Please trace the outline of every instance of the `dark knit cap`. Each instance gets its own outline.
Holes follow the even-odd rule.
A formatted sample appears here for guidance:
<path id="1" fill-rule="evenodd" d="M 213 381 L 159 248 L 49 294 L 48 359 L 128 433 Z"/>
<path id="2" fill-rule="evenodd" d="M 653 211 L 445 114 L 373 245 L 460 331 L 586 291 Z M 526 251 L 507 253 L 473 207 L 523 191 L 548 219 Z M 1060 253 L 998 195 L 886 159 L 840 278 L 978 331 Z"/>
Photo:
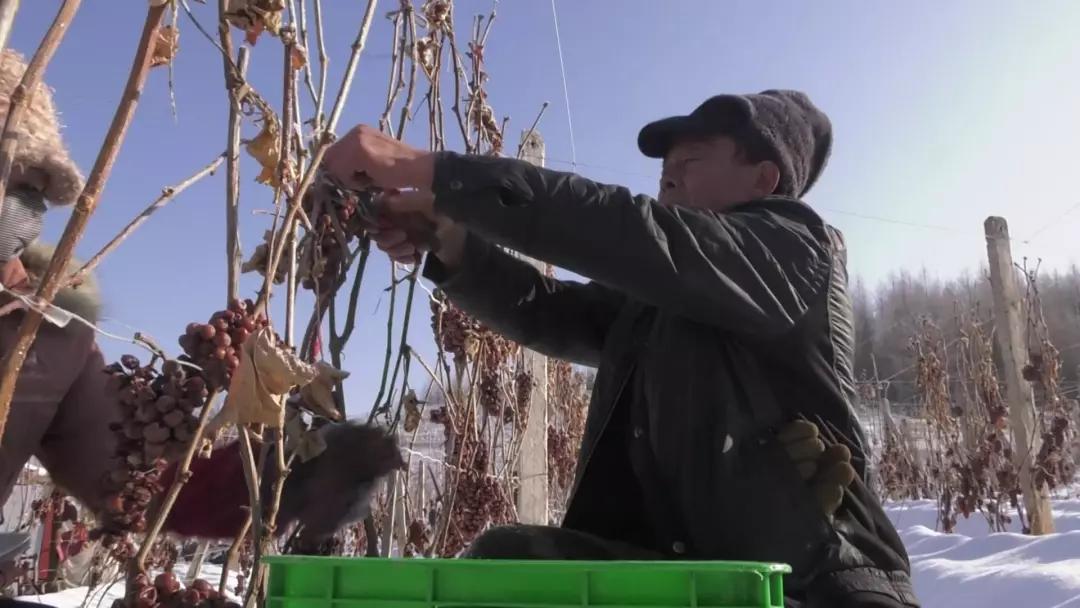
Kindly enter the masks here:
<path id="1" fill-rule="evenodd" d="M 758 94 L 742 95 L 718 95 L 707 100 L 688 115 L 670 117 L 650 123 L 641 130 L 638 137 L 639 148 L 647 157 L 662 158 L 677 141 L 684 138 L 717 135 L 730 136 L 750 151 L 752 156 L 761 155 L 779 165 L 781 177 L 775 194 L 801 198 L 815 182 L 826 164 L 831 150 L 832 132 L 830 119 L 812 103 L 803 92 L 788 90 L 768 90 Z"/>

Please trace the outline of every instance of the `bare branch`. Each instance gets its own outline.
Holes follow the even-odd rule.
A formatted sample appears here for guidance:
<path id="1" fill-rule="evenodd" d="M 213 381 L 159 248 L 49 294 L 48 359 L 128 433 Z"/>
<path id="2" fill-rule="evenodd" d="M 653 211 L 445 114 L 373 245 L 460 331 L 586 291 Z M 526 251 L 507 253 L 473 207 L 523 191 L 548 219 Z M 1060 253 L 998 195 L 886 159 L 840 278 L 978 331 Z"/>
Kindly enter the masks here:
<path id="1" fill-rule="evenodd" d="M 324 42 L 322 9 L 321 0 L 314 0 L 314 9 L 316 24 L 316 34 L 320 72 L 318 94 L 316 100 L 316 127 L 320 127 L 323 117 L 324 104 L 326 97 L 326 85 L 329 60 L 327 56 Z M 309 66 L 311 64 L 309 56 Z"/>
<path id="2" fill-rule="evenodd" d="M 542 106 L 537 116 L 527 132 L 521 140 L 518 147 L 516 158 L 521 159 L 523 153 L 525 144 L 531 137 L 544 113 L 549 106 L 549 102 L 545 101 Z"/>
<path id="3" fill-rule="evenodd" d="M 157 536 L 163 527 L 180 492 L 191 476 L 190 467 L 192 460 L 202 445 L 204 433 L 217 393 L 213 392 L 207 398 L 200 414 L 199 421 L 183 457 L 177 466 L 176 472 L 171 487 L 162 502 L 135 558 L 135 564 L 139 571 L 145 571 L 145 562 Z"/>
<path id="4" fill-rule="evenodd" d="M 224 56 L 225 81 L 229 102 L 229 112 L 226 177 L 226 220 L 227 304 L 239 298 L 239 279 L 241 272 L 241 246 L 239 240 L 239 156 L 242 92 L 241 88 L 246 74 L 249 59 L 247 47 L 241 47 L 238 58 L 239 68 L 234 72 L 231 57 L 232 42 L 228 23 L 225 17 L 225 0 L 219 0 L 219 30 L 222 46 L 228 55 Z"/>
<path id="5" fill-rule="evenodd" d="M 400 64 L 404 59 L 404 48 L 405 42 L 402 35 L 403 29 L 403 14 L 401 10 L 393 13 L 394 21 L 394 33 L 391 43 L 391 64 L 387 92 L 387 97 L 384 111 L 379 121 L 379 128 L 394 136 L 393 127 L 389 120 L 396 99 L 401 87 L 399 83 Z"/>
<path id="6" fill-rule="evenodd" d="M 291 28 L 282 28 L 280 35 L 284 43 L 283 70 L 283 91 L 281 149 L 279 154 L 278 183 L 283 184 L 293 178 L 290 166 L 291 149 L 294 123 L 294 98 L 296 94 L 296 77 L 292 57 L 295 47 L 295 33 Z M 286 303 L 286 342 L 292 346 L 294 339 L 294 329 L 296 286 L 296 270 L 297 226 L 294 222 L 287 232 L 286 240 L 289 250 L 289 258 Z M 268 275 L 268 282 L 274 275 Z"/>
<path id="7" fill-rule="evenodd" d="M 240 531 L 234 539 L 229 548 L 224 562 L 218 588 L 219 594 L 224 595 L 227 587 L 229 571 L 231 566 L 237 559 L 241 547 L 252 525 L 252 516 L 249 509 L 247 517 Z"/>
<path id="8" fill-rule="evenodd" d="M 397 132 L 397 138 L 403 141 L 406 123 L 412 116 L 411 107 L 414 99 L 417 70 L 417 59 L 414 55 L 411 64 L 410 73 L 405 103 L 402 107 Z M 410 48 L 415 52 L 416 42 L 416 25 L 415 14 L 410 4 L 405 12 L 409 35 Z M 405 38 L 403 33 L 402 47 L 405 47 Z"/>
<path id="9" fill-rule="evenodd" d="M 92 257 L 76 272 L 69 277 L 66 284 L 70 285 L 80 282 L 87 274 L 95 269 L 107 255 L 111 253 L 154 213 L 164 207 L 176 197 L 193 184 L 214 173 L 225 159 L 225 155 L 221 155 L 209 164 L 191 176 L 175 185 L 163 189 L 161 195 L 129 223 L 98 252 Z"/>
<path id="10" fill-rule="evenodd" d="M 351 89 L 353 79 L 361 52 L 363 51 L 375 12 L 377 0 L 369 0 L 358 34 L 352 45 L 352 52 L 346 65 L 345 74 L 331 113 L 325 129 L 328 134 L 335 131 L 337 122 L 343 109 L 346 100 Z"/>
<path id="11" fill-rule="evenodd" d="M 322 133 L 310 165 L 296 191 L 291 198 L 290 205 L 282 230 L 286 230 L 291 226 L 300 210 L 303 198 L 311 184 L 332 139 L 332 135 L 350 89 L 359 57 L 364 47 L 374 14 L 377 0 L 369 0 L 367 8 L 357 36 L 352 46 L 352 52 L 331 116 Z M 275 277 L 286 243 L 285 239 L 279 238 L 271 254 L 271 259 L 266 277 Z M 259 299 L 257 310 L 265 310 L 271 289 L 265 289 Z"/>

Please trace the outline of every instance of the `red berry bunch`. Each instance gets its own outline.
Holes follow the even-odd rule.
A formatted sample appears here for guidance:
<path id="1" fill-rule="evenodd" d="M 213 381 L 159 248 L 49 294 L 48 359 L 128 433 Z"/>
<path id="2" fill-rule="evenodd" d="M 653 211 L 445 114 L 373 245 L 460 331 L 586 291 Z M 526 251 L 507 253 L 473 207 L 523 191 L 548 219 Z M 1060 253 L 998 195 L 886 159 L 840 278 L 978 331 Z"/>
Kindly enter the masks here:
<path id="1" fill-rule="evenodd" d="M 214 312 L 206 324 L 192 323 L 187 326 L 185 334 L 179 338 L 179 343 L 185 353 L 185 359 L 201 367 L 208 386 L 213 389 L 227 390 L 233 374 L 240 364 L 241 347 L 249 337 L 260 329 L 268 325 L 265 315 L 254 313 L 255 305 L 251 299 L 244 301 L 234 300 L 226 310 Z"/>
<path id="2" fill-rule="evenodd" d="M 205 405 L 208 393 L 205 381 L 197 374 L 189 375 L 184 366 L 175 360 L 164 361 L 159 372 L 152 364 L 143 366 L 135 356 L 126 355 L 103 371 L 110 376 L 106 386 L 116 398 L 121 409 L 122 419 L 110 427 L 117 437 L 116 455 L 119 463 L 106 480 L 108 499 L 99 527 L 93 534 L 119 558 L 130 557 L 134 547 L 126 537 L 129 532 L 140 533 L 146 530 L 146 509 L 161 490 L 159 481 L 161 474 L 166 468 L 168 459 L 180 456 L 188 446 L 198 425 L 196 411 Z"/>
<path id="3" fill-rule="evenodd" d="M 158 575 L 151 584 L 149 577 L 144 574 L 137 574 L 131 584 L 127 599 L 119 599 L 114 602 L 113 608 L 239 608 L 239 604 L 225 599 L 207 580 L 197 579 L 185 589 L 172 571 L 167 571 Z"/>
<path id="4" fill-rule="evenodd" d="M 365 228 L 360 216 L 357 212 L 358 201 L 354 193 L 346 192 L 343 197 L 326 195 L 320 197 L 324 203 L 316 213 L 314 202 L 317 194 L 316 190 L 326 186 L 317 186 L 312 189 L 312 195 L 305 197 L 304 208 L 315 225 L 311 235 L 313 246 L 310 272 L 303 278 L 302 285 L 306 289 L 324 292 L 334 289 L 336 280 L 344 269 L 348 256 L 348 247 L 356 237 L 364 234 Z"/>
<path id="5" fill-rule="evenodd" d="M 112 430 L 119 435 L 119 455 L 134 470 L 150 470 L 159 458 L 172 458 L 182 455 L 198 426 L 196 411 L 203 407 L 209 393 L 205 380 L 194 371 L 173 360 L 164 361 L 159 372 L 153 365 L 143 366 L 135 356 L 125 355 L 118 364 L 114 363 L 104 370 L 110 375 L 108 387 L 116 395 L 123 413 L 123 422 L 114 424 Z"/>

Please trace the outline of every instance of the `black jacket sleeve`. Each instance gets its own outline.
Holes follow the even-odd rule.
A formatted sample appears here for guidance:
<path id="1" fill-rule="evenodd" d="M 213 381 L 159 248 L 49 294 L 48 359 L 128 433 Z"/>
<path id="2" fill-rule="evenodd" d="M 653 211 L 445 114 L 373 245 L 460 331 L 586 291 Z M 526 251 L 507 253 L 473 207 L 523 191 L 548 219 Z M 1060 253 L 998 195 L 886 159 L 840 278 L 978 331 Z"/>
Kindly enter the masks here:
<path id="1" fill-rule="evenodd" d="M 526 347 L 551 357 L 593 367 L 598 367 L 608 330 L 624 300 L 622 295 L 596 284 L 557 280 L 546 276 L 531 264 L 470 233 L 467 237 L 464 256 L 459 267 L 450 273 L 436 256 L 428 256 L 423 275 L 438 285 L 455 304 L 500 334 Z"/>
<path id="2" fill-rule="evenodd" d="M 831 247 L 826 225 L 809 207 L 798 201 L 773 196 L 723 212 L 663 206 L 649 197 L 632 195 L 626 188 L 598 184 L 576 175 L 538 168 L 521 160 L 442 153 L 437 154 L 434 185 L 436 211 L 462 224 L 483 239 L 580 274 L 636 300 L 728 331 L 763 336 L 780 334 L 792 328 L 813 303 L 825 294 L 831 263 Z"/>

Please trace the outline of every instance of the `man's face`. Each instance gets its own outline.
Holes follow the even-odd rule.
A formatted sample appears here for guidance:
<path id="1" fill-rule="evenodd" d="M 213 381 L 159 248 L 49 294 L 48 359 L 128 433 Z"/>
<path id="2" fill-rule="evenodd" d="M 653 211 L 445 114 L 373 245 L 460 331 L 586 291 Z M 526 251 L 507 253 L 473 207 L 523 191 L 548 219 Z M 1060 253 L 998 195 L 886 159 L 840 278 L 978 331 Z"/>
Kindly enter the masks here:
<path id="1" fill-rule="evenodd" d="M 769 161 L 754 163 L 746 161 L 733 139 L 726 136 L 682 140 L 675 143 L 664 158 L 658 201 L 664 205 L 708 209 L 721 211 L 732 206 L 769 195 L 775 190 L 779 175 L 776 165 Z"/>

